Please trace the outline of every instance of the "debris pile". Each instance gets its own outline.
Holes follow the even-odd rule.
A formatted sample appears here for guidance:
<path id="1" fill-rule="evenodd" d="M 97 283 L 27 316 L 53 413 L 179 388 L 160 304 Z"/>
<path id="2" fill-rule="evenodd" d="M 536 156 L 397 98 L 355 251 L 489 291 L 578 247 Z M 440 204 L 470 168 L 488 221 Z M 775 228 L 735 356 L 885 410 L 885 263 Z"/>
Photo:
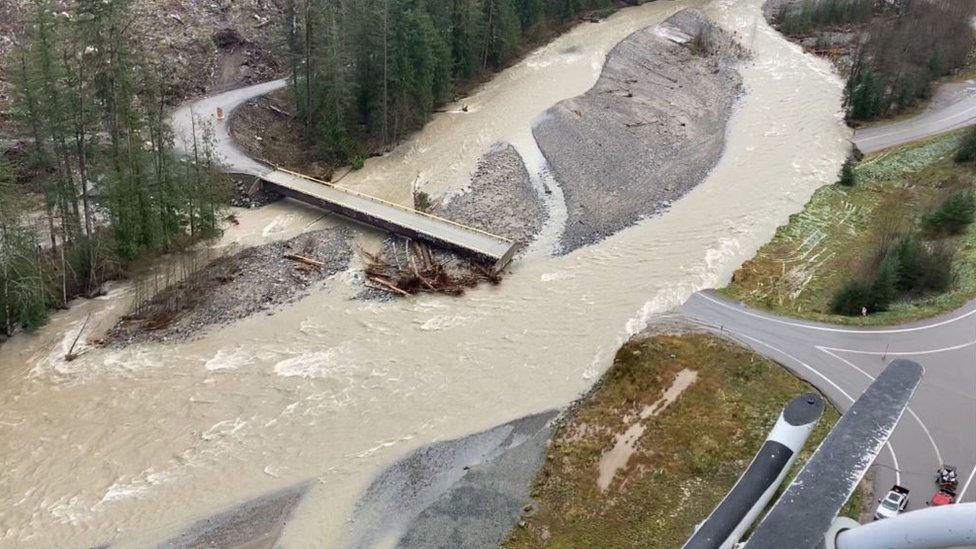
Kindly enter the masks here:
<path id="1" fill-rule="evenodd" d="M 280 194 L 272 191 L 266 190 L 259 185 L 255 186 L 255 181 L 249 178 L 247 179 L 236 179 L 234 196 L 231 199 L 231 205 L 236 207 L 245 208 L 258 208 L 270 203 L 280 200 L 284 197 Z"/>
<path id="2" fill-rule="evenodd" d="M 351 243 L 352 233 L 348 228 L 340 227 L 304 233 L 286 241 L 276 241 L 242 250 L 234 254 L 215 258 L 193 256 L 169 261 L 155 271 L 155 276 L 134 281 L 135 305 L 117 324 L 101 344 L 113 344 L 121 346 L 140 341 L 180 341 L 199 336 L 211 327 L 228 323 L 261 312 L 271 313 L 276 306 L 296 301 L 305 296 L 315 284 L 346 269 L 353 254 Z"/>
<path id="3" fill-rule="evenodd" d="M 497 285 L 502 277 L 491 268 L 476 262 L 463 259 L 452 253 L 439 251 L 434 252 L 427 245 L 413 241 L 408 241 L 401 255 L 394 239 L 384 253 L 376 255 L 361 249 L 367 283 L 370 287 L 403 296 L 424 292 L 460 295 L 467 289 L 476 286 L 483 280 Z"/>

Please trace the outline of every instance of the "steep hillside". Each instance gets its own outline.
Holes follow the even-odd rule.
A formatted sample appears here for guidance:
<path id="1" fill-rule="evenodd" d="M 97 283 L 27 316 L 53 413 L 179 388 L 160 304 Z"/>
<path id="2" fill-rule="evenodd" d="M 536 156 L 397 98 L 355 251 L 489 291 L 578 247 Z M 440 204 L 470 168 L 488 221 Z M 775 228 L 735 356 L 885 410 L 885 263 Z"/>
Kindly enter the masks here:
<path id="1" fill-rule="evenodd" d="M 174 87 L 173 103 L 214 90 L 227 89 L 239 84 L 267 80 L 279 72 L 279 63 L 272 52 L 273 33 L 279 10 L 273 0 L 131 0 L 135 17 L 128 33 L 131 39 L 130 46 L 163 61 L 166 68 L 170 70 Z M 0 60 L 5 66 L 10 60 L 15 41 L 23 32 L 30 13 L 30 0 L 4 0 L 0 5 Z M 0 137 L 15 137 L 17 129 L 10 118 L 11 90 L 9 70 L 0 74 Z M 62 0 L 61 4 L 67 9 L 73 2 Z"/>

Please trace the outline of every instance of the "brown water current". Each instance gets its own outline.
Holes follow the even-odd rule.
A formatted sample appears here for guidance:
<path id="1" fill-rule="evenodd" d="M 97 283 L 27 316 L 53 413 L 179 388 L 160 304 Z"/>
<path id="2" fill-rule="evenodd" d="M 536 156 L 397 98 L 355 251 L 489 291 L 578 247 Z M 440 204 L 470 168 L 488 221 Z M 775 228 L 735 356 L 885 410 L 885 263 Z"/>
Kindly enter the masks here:
<path id="1" fill-rule="evenodd" d="M 649 317 L 677 305 L 697 289 L 718 286 L 823 184 L 832 182 L 847 152 L 849 132 L 840 117 L 841 84 L 826 62 L 804 54 L 768 27 L 760 14 L 761 0 L 661 1 L 623 10 L 601 23 L 585 23 L 532 54 L 462 101 L 470 111 L 441 114 L 407 143 L 343 180 L 344 185 L 404 201 L 414 181 L 433 192 L 461 187 L 492 142 L 512 141 L 534 174 L 545 168 L 531 135 L 532 120 L 557 101 L 582 93 L 595 82 L 607 52 L 630 32 L 659 22 L 682 7 L 702 7 L 755 53 L 755 59 L 741 69 L 746 91 L 730 123 L 725 155 L 705 181 L 662 214 L 566 256 L 550 257 L 540 245 L 518 261 L 500 287 L 481 287 L 460 298 L 426 296 L 383 303 L 355 301 L 357 265 L 329 280 L 300 302 L 223 327 L 188 343 L 135 345 L 124 349 L 89 350 L 74 362 L 63 362 L 64 352 L 90 312 L 93 320 L 84 340 L 111 326 L 131 295 L 131 285 L 118 284 L 103 298 L 78 302 L 33 335 L 19 335 L 0 348 L 0 546 L 88 546 L 113 540 L 136 546 L 168 538 L 182 526 L 251 497 L 312 479 L 312 487 L 282 536 L 284 546 L 338 546 L 357 495 L 384 466 L 422 444 L 466 435 L 529 414 L 565 405 L 588 388 L 609 365 L 619 344 L 643 328 Z M 220 245 L 248 245 L 342 222 L 292 203 L 279 202 L 257 211 L 240 212 L 241 226 L 231 227 Z M 552 195 L 550 236 L 559 229 L 559 190 Z M 364 241 L 378 238 L 364 230 Z"/>

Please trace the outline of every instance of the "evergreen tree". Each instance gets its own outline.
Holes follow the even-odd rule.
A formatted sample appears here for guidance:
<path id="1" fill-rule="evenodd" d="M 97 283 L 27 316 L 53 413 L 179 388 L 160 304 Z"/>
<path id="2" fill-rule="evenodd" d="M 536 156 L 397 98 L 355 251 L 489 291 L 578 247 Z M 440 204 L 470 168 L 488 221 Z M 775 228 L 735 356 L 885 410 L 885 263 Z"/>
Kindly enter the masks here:
<path id="1" fill-rule="evenodd" d="M 890 252 L 884 257 L 879 266 L 873 282 L 871 286 L 871 303 L 868 308 L 870 312 L 887 310 L 889 306 L 898 296 L 898 289 L 900 277 L 900 267 L 897 254 Z"/>
<path id="2" fill-rule="evenodd" d="M 297 118 L 302 122 L 304 141 L 316 151 L 316 156 L 335 168 L 342 164 L 361 164 L 364 155 L 386 149 L 404 135 L 424 125 L 438 104 L 451 98 L 455 84 L 465 85 L 514 61 L 528 38 L 544 35 L 584 8 L 612 5 L 608 0 L 378 0 L 280 0 L 283 13 L 279 44 L 291 72 L 291 92 Z"/>
<path id="3" fill-rule="evenodd" d="M 580 12 L 584 6 L 584 0 L 555 0 L 551 3 L 554 5 L 559 17 L 564 20 L 570 19 Z"/>
<path id="4" fill-rule="evenodd" d="M 878 74 L 875 70 L 871 62 L 864 59 L 863 54 L 855 65 L 845 85 L 844 94 L 844 102 L 849 118 L 858 119 L 871 119 L 885 114 L 886 110 L 884 103 L 883 93 L 885 87 Z"/>
<path id="5" fill-rule="evenodd" d="M 452 0 L 452 51 L 455 69 L 457 74 L 464 78 L 470 78 L 481 70 L 479 41 L 478 37 L 483 36 L 483 13 L 476 0 Z"/>
<path id="6" fill-rule="evenodd" d="M 933 212 L 927 213 L 922 216 L 922 225 L 927 232 L 934 235 L 947 234 L 959 234 L 969 225 L 973 223 L 976 204 L 971 188 L 959 188 L 950 193 Z"/>
<path id="7" fill-rule="evenodd" d="M 852 153 L 847 158 L 842 166 L 838 181 L 838 184 L 848 187 L 854 186 L 856 182 L 856 176 L 854 168 L 858 162 Z"/>
<path id="8" fill-rule="evenodd" d="M 543 4 L 541 0 L 517 0 L 516 6 L 523 31 L 534 26 L 539 20 L 542 14 Z"/>
<path id="9" fill-rule="evenodd" d="M 946 290 L 952 282 L 952 255 L 947 249 L 940 246 L 928 247 L 918 236 L 913 234 L 901 239 L 896 247 L 895 252 L 899 266 L 898 290 L 902 293 L 922 293 L 932 291 L 940 292 Z"/>
<path id="10" fill-rule="evenodd" d="M 976 126 L 975 126 L 968 129 L 962 139 L 959 147 L 954 158 L 955 162 L 960 163 L 976 161 Z"/>
<path id="11" fill-rule="evenodd" d="M 41 250 L 36 229 L 26 224 L 21 206 L 3 178 L 5 167 L 0 166 L 0 324 L 7 334 L 19 325 L 33 327 L 43 322 L 48 306 L 62 305 L 75 295 L 94 295 L 102 282 L 124 273 L 126 263 L 220 234 L 221 205 L 226 199 L 226 179 L 220 174 L 206 132 L 195 138 L 193 160 L 179 163 L 173 151 L 173 135 L 166 124 L 167 84 L 163 69 L 149 64 L 144 54 L 130 51 L 131 37 L 127 35 L 132 15 L 128 0 L 78 0 L 65 15 L 56 4 L 39 0 L 33 4 L 30 19 L 11 61 L 16 90 L 14 112 L 31 132 L 34 143 L 32 163 L 40 169 L 51 245 Z M 97 194 L 89 185 L 98 181 Z"/>
<path id="12" fill-rule="evenodd" d="M 11 335 L 18 325 L 33 329 L 46 321 L 48 304 L 47 277 L 44 264 L 37 249 L 38 234 L 25 224 L 22 215 L 24 205 L 12 188 L 13 172 L 5 156 L 0 155 L 0 334 Z"/>
<path id="13" fill-rule="evenodd" d="M 492 67 L 499 68 L 516 56 L 521 38 L 521 23 L 512 0 L 485 0 L 483 9 L 485 22 L 484 35 L 484 48 L 482 60 L 483 68 L 487 68 L 490 62 Z"/>

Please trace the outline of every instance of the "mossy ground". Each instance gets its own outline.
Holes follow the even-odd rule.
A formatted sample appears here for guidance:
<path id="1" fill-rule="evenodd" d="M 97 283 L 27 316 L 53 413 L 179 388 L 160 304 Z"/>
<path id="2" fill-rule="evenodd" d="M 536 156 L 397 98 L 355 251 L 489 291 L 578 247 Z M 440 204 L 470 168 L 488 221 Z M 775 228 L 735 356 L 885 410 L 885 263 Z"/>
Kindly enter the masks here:
<path id="1" fill-rule="evenodd" d="M 953 156 L 961 133 L 955 132 L 865 158 L 856 168 L 857 182 L 854 187 L 830 185 L 818 190 L 802 212 L 794 215 L 756 255 L 735 272 L 733 282 L 721 292 L 750 305 L 788 315 L 844 324 L 892 324 L 926 317 L 957 308 L 976 295 L 976 227 L 972 226 L 961 235 L 949 238 L 944 243 L 956 252 L 953 263 L 954 281 L 948 293 L 914 296 L 894 303 L 889 310 L 864 317 L 846 317 L 830 313 L 832 300 L 838 289 L 856 273 L 863 261 L 878 248 L 879 241 L 895 233 L 903 233 L 916 229 L 921 215 L 932 208 L 952 189 L 973 184 L 976 169 L 971 165 L 955 164 Z"/>
<path id="2" fill-rule="evenodd" d="M 728 341 L 704 333 L 654 337 L 629 342 L 618 351 L 613 365 L 593 393 L 581 402 L 558 427 L 533 492 L 539 509 L 513 530 L 505 547 L 678 547 L 727 492 L 751 460 L 786 403 L 795 396 L 814 390 L 777 364 Z M 620 470 L 605 494 L 597 486 L 599 457 L 614 445 L 614 435 L 629 428 L 624 416 L 632 416 L 659 398 L 680 371 L 686 368 L 696 371 L 699 377 L 670 407 L 644 421 L 646 429 L 625 469 Z M 807 459 L 839 417 L 829 406 L 797 463 Z M 852 505 L 857 509 L 864 505 L 859 498 Z"/>

